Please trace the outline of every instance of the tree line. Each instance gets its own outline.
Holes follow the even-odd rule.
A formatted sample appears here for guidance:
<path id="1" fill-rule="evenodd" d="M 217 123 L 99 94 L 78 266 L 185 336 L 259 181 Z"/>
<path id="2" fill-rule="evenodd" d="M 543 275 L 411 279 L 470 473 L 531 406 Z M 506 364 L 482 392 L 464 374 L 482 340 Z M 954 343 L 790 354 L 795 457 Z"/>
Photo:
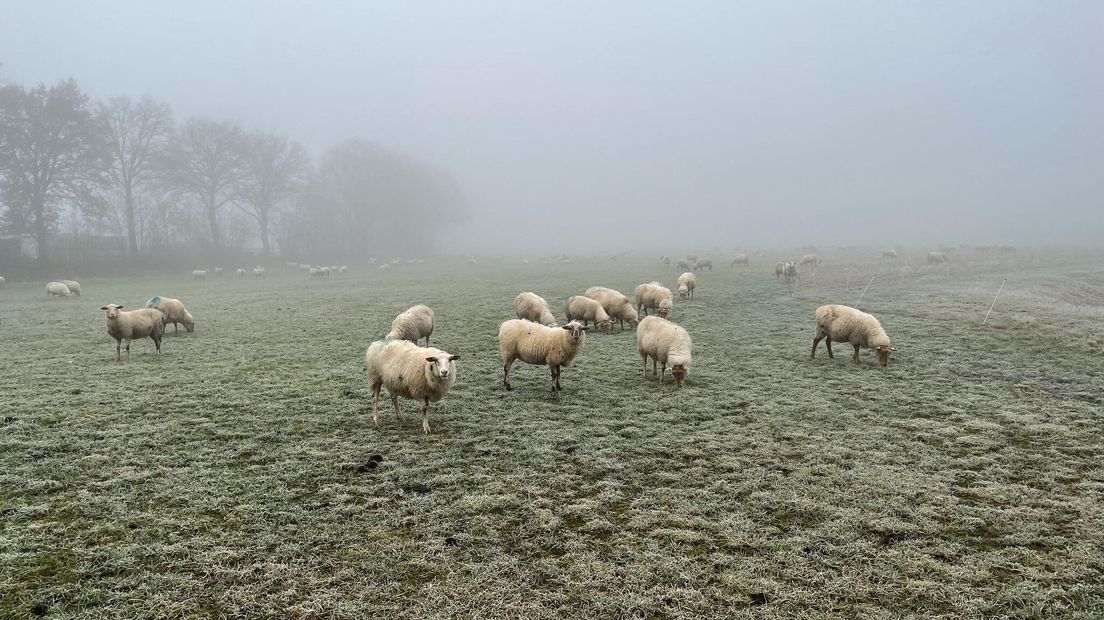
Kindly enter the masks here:
<path id="1" fill-rule="evenodd" d="M 158 253 L 216 255 L 256 247 L 262 254 L 354 260 L 369 255 L 408 254 L 400 232 L 417 230 L 421 248 L 447 225 L 463 218 L 467 207 L 458 185 L 447 172 L 368 141 L 352 138 L 333 147 L 315 159 L 297 141 L 278 133 L 246 129 L 237 121 L 197 117 L 177 121 L 170 106 L 154 100 L 120 97 L 94 102 L 72 79 L 49 85 L 0 84 L 0 235 L 33 238 L 38 262 L 49 263 L 52 244 L 63 226 L 68 234 L 125 239 L 118 252 L 131 257 Z"/>

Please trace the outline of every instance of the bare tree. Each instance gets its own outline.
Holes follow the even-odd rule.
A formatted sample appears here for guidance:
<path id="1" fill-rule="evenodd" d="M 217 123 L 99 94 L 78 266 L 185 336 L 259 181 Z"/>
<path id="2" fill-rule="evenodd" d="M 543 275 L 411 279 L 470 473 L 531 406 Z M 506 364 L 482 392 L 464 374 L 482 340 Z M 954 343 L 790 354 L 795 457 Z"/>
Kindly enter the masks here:
<path id="1" fill-rule="evenodd" d="M 270 255 L 270 224 L 275 210 L 288 201 L 303 185 L 309 162 L 305 149 L 299 144 L 279 135 L 263 133 L 255 133 L 247 137 L 244 178 L 239 189 L 239 200 L 235 202 L 238 207 L 257 221 L 264 254 Z"/>
<path id="2" fill-rule="evenodd" d="M 118 191 L 123 204 L 128 242 L 128 254 L 133 257 L 139 252 L 138 227 L 136 221 L 136 194 L 139 188 L 154 179 L 154 158 L 172 131 L 172 120 L 171 109 L 166 105 L 145 98 L 135 104 L 129 97 L 117 97 L 99 105 L 98 114 L 107 132 L 111 154 L 111 179 Z"/>
<path id="3" fill-rule="evenodd" d="M 167 183 L 185 198 L 193 198 L 203 205 L 213 246 L 217 249 L 223 248 L 223 238 L 219 222 L 219 213 L 225 205 L 235 199 L 245 175 L 243 151 L 244 135 L 238 124 L 228 121 L 217 121 L 201 118 L 193 118 L 185 122 L 174 135 L 160 160 L 160 167 Z"/>
<path id="4" fill-rule="evenodd" d="M 79 200 L 88 194 L 90 187 L 101 182 L 106 160 L 104 135 L 89 108 L 88 99 L 72 79 L 48 87 L 43 84 L 28 90 L 17 84 L 0 86 L 0 191 L 6 204 L 5 223 L 9 230 L 17 233 L 32 232 L 36 239 L 39 262 L 49 260 L 48 235 L 56 229 L 59 206 L 66 200 Z"/>

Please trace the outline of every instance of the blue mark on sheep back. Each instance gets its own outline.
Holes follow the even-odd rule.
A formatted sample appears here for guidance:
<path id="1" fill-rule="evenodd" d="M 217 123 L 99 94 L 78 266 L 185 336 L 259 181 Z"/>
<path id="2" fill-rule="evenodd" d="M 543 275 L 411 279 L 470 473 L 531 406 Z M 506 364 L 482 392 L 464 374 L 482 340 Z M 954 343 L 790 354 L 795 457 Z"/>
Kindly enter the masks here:
<path id="1" fill-rule="evenodd" d="M 157 304 L 159 303 L 161 298 L 156 295 L 152 297 L 147 301 L 147 304 Z"/>

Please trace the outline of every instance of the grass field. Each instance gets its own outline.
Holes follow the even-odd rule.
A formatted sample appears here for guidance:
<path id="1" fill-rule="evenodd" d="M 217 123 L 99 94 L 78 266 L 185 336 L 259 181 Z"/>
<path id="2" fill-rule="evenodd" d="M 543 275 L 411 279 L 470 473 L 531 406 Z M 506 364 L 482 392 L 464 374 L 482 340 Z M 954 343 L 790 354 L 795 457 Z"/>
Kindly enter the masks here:
<path id="1" fill-rule="evenodd" d="M 84 297 L 47 300 L 41 283 L 8 283 L 0 298 L 0 617 L 230 617 L 671 618 L 1104 617 L 1104 259 L 1100 255 L 1019 251 L 998 256 L 959 252 L 950 266 L 928 267 L 916 253 L 896 262 L 824 252 L 825 263 L 792 294 L 772 274 L 773 256 L 700 274 L 695 302 L 677 302 L 671 317 L 694 336 L 694 365 L 685 389 L 642 379 L 632 331 L 590 335 L 576 365 L 564 370 L 562 397 L 551 396 L 547 367 L 515 365 L 512 392 L 504 391 L 495 335 L 520 290 L 542 293 L 562 318 L 562 299 L 597 283 L 630 293 L 636 284 L 658 278 L 672 288 L 677 274 L 649 258 L 523 265 L 518 261 L 405 265 L 386 275 L 365 267 L 324 283 L 271 268 L 267 280 L 226 278 L 193 284 L 185 274 L 133 279 L 82 279 Z M 429 412 L 433 434 L 422 435 L 415 402 L 404 401 L 409 420 L 400 425 L 383 397 L 381 427 L 372 427 L 362 356 L 395 314 L 417 301 L 435 308 L 438 324 L 432 344 L 461 355 L 455 389 Z M 823 302 L 853 303 L 872 273 L 878 273 L 860 307 L 879 316 L 898 349 L 884 370 L 867 351 L 860 366 L 850 362 L 848 346 L 810 361 L 813 310 Z M 149 340 L 134 343 L 130 360 L 117 364 L 99 307 L 110 301 L 136 307 L 153 293 L 182 298 L 196 317 L 197 333 L 167 337 L 158 359 Z M 1009 280 L 986 328 L 982 319 L 1003 277 Z"/>

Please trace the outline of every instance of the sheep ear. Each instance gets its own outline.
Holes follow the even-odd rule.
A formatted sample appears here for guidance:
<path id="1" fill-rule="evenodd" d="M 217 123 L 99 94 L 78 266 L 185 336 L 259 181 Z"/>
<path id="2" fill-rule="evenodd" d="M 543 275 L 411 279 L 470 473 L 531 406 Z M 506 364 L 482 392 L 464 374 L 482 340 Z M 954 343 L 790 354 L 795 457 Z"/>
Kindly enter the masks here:
<path id="1" fill-rule="evenodd" d="M 450 355 L 448 359 L 450 360 L 448 361 L 454 361 L 460 358 L 460 356 L 458 355 Z"/>
<path id="2" fill-rule="evenodd" d="M 436 361 L 436 357 L 426 357 L 426 361 L 432 363 Z"/>
<path id="3" fill-rule="evenodd" d="M 563 328 L 561 329 L 569 330 L 573 328 L 569 325 L 565 325 L 561 327 Z"/>
<path id="4" fill-rule="evenodd" d="M 125 306 L 121 305 L 117 305 L 116 307 L 117 309 L 121 309 Z"/>
<path id="5" fill-rule="evenodd" d="M 105 306 L 103 307 L 100 308 L 100 309 L 105 311 L 109 309 Z"/>

